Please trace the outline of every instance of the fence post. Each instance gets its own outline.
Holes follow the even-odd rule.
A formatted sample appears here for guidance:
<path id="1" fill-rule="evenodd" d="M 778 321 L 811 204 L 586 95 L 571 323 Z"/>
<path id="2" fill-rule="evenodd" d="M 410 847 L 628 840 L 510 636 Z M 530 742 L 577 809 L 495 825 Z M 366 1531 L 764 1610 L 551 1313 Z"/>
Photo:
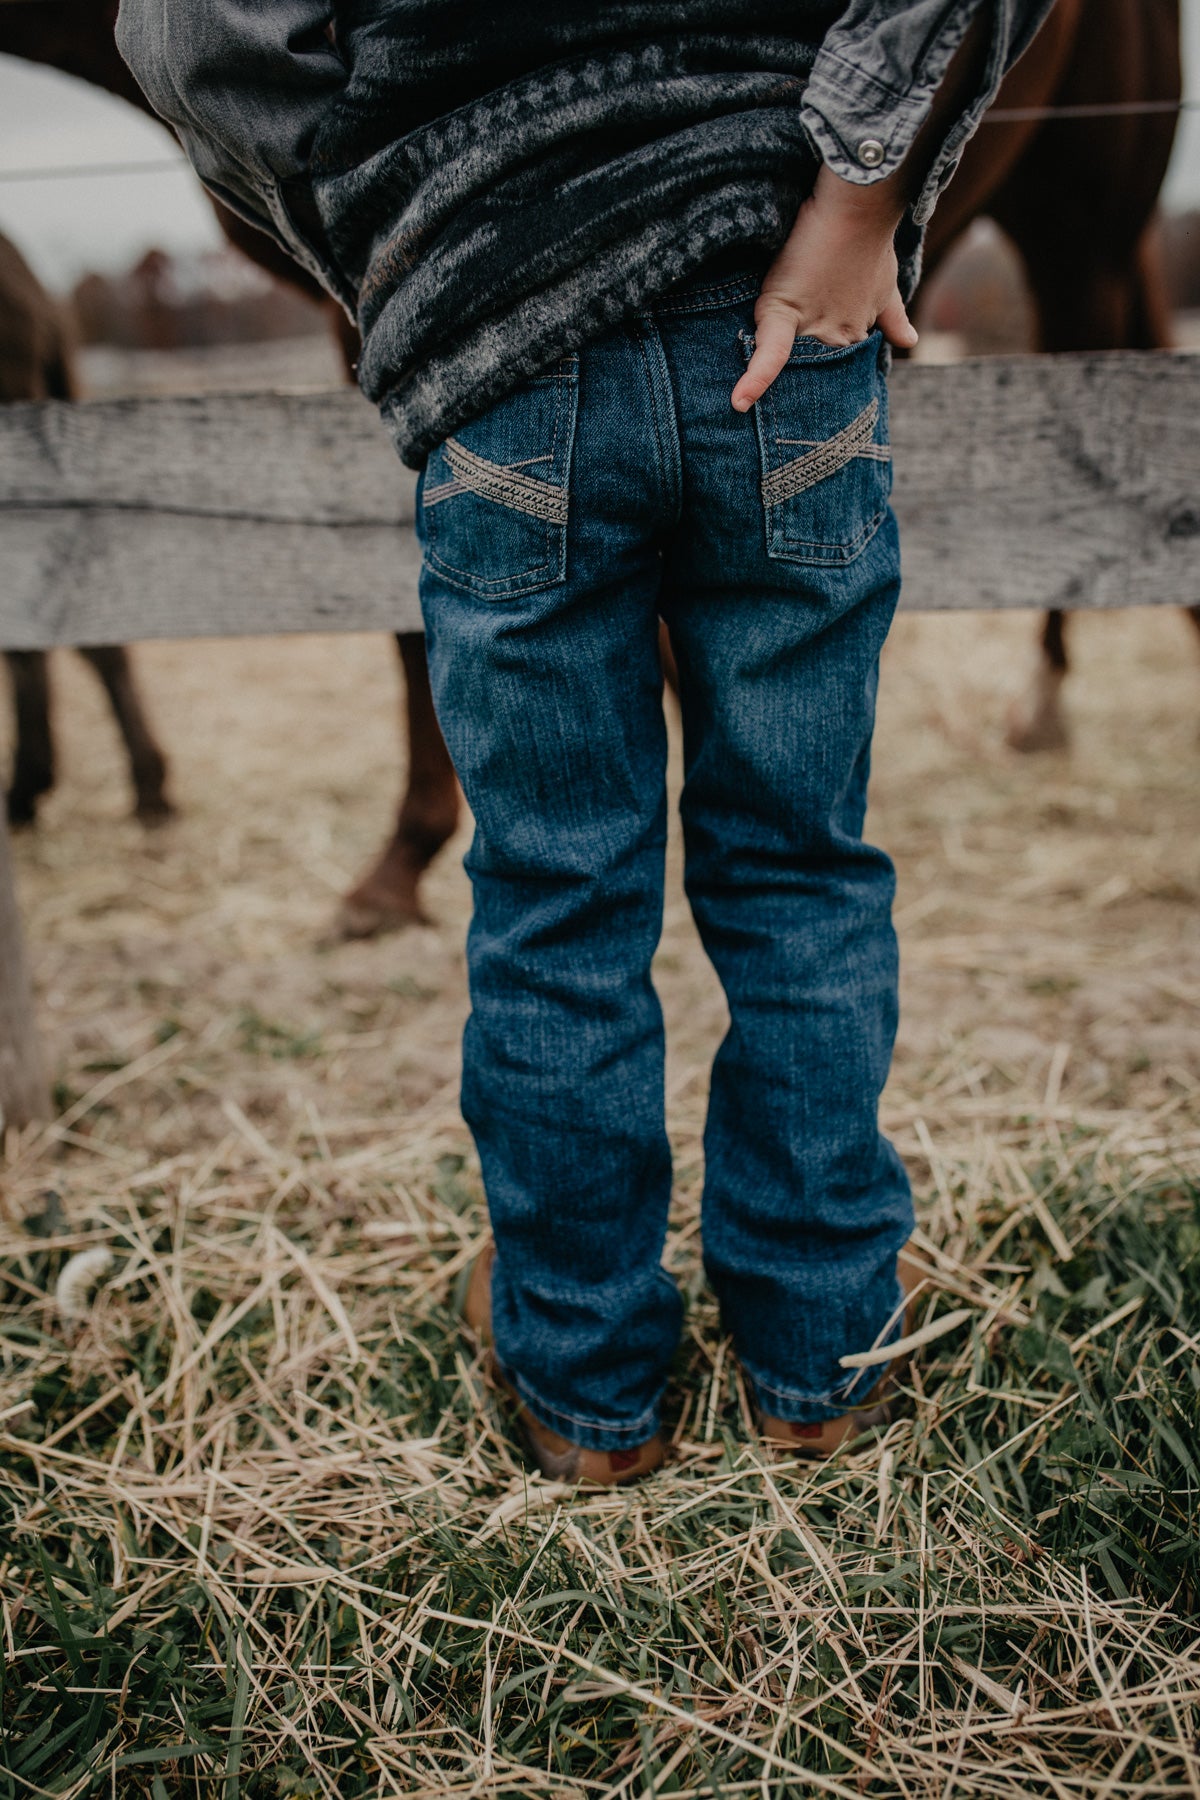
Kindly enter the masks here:
<path id="1" fill-rule="evenodd" d="M 14 885 L 8 830 L 0 794 L 0 1127 L 25 1125 L 35 1119 L 49 1117 L 50 1099 L 34 1016 L 32 991 Z"/>

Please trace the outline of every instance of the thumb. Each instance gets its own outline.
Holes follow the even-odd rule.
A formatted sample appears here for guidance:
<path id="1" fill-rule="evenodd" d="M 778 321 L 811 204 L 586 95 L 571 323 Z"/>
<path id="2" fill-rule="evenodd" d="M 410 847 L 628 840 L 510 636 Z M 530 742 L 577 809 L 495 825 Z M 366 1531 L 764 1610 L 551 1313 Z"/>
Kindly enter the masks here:
<path id="1" fill-rule="evenodd" d="M 918 334 L 908 317 L 906 309 L 898 289 L 894 289 L 891 297 L 878 316 L 876 324 L 893 348 L 909 350 L 913 349 L 919 341 Z"/>
<path id="2" fill-rule="evenodd" d="M 731 395 L 731 403 L 736 411 L 745 412 L 755 403 L 772 383 L 789 358 L 796 338 L 796 323 L 793 314 L 775 308 L 765 308 L 763 317 L 757 321 L 756 347 L 744 373 L 735 386 Z"/>

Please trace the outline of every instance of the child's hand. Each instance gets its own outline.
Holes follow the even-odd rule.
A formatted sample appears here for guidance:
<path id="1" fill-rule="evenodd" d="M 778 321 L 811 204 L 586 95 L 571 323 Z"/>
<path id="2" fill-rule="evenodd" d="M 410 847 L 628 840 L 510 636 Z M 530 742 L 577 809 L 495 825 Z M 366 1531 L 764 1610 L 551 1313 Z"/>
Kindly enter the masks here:
<path id="1" fill-rule="evenodd" d="M 791 233 L 766 275 L 755 307 L 756 347 L 745 372 L 732 391 L 732 406 L 742 413 L 758 400 L 786 363 L 798 334 L 813 336 L 830 345 L 848 345 L 862 340 L 877 325 L 894 347 L 910 349 L 918 342 L 898 289 L 894 235 L 904 204 L 891 179 L 866 188 L 847 182 L 822 167 L 812 197 L 801 206 Z"/>

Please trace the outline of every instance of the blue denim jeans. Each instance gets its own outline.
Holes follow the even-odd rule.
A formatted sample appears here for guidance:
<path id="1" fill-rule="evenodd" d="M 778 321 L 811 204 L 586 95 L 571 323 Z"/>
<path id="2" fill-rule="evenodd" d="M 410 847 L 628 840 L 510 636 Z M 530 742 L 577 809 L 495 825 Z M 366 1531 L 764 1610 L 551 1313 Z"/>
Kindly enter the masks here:
<path id="1" fill-rule="evenodd" d="M 417 489 L 422 599 L 435 704 L 477 828 L 467 861 L 476 903 L 467 946 L 472 1010 L 464 1038 L 463 1111 L 477 1143 L 497 1250 L 492 1307 L 497 1356 L 532 1413 L 573 1442 L 603 1450 L 650 1436 L 681 1325 L 681 1298 L 661 1264 L 672 1173 L 664 1119 L 664 1030 L 650 969 L 663 912 L 667 748 L 657 625 L 666 620 L 678 662 L 686 766 L 681 806 L 687 899 L 728 1001 L 731 1022 L 712 1069 L 701 1218 L 705 1266 L 739 1359 L 765 1412 L 806 1423 L 841 1414 L 881 1373 L 847 1374 L 838 1359 L 897 1332 L 897 1255 L 913 1224 L 908 1180 L 876 1120 L 897 1022 L 892 864 L 862 840 L 878 661 L 899 593 L 898 544 L 891 508 L 884 347 L 879 333 L 846 350 L 801 338 L 776 382 L 750 414 L 734 413 L 729 395 L 752 350 L 758 274 L 751 270 L 674 289 L 648 311 L 523 385 L 431 453 Z"/>

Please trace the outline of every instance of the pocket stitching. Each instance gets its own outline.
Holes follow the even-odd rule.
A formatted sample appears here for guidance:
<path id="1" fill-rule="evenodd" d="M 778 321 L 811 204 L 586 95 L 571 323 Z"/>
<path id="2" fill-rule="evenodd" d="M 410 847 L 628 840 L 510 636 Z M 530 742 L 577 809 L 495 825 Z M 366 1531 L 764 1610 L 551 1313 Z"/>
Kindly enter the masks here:
<path id="1" fill-rule="evenodd" d="M 876 395 L 848 425 L 804 454 L 773 469 L 762 477 L 761 487 L 765 506 L 772 507 L 827 479 L 860 455 L 870 455 L 868 445 L 891 454 L 887 446 L 872 446 L 872 436 L 880 411 L 879 399 Z M 884 456 L 871 456 L 871 460 L 887 460 Z M 776 437 L 777 446 L 783 441 Z"/>
<path id="2" fill-rule="evenodd" d="M 779 501 L 793 496 L 780 494 L 770 503 L 765 490 L 770 477 L 781 472 L 769 469 L 768 439 L 777 445 L 780 441 L 775 403 L 778 397 L 773 383 L 756 403 L 763 514 L 768 555 L 775 560 L 797 562 L 813 567 L 839 567 L 854 561 L 877 532 L 887 514 L 887 494 L 885 490 L 882 504 L 851 540 L 839 543 L 804 538 L 785 531 L 785 522 L 775 509 Z M 850 352 L 860 352 L 878 334 L 874 333 L 854 346 L 827 347 L 831 359 Z M 881 414 L 886 417 L 883 400 L 877 393 L 869 404 L 875 408 L 871 430 Z M 754 350 L 754 334 L 741 334 L 747 363 Z M 874 460 L 890 462 L 890 446 L 879 446 L 888 456 L 876 458 L 870 445 L 862 453 Z M 795 366 L 802 367 L 824 363 L 828 358 L 816 356 L 799 361 Z M 832 438 L 817 447 L 823 451 Z M 847 467 L 850 458 L 838 466 Z M 848 427 L 834 436 L 840 438 Z"/>
<path id="3" fill-rule="evenodd" d="M 518 573 L 487 577 L 455 565 L 437 550 L 437 527 L 428 531 L 424 552 L 427 560 L 457 585 L 488 598 L 516 597 L 550 584 L 543 577 L 562 563 L 566 542 L 559 543 L 557 556 L 548 528 L 545 537 L 546 556 L 542 562 L 531 565 Z M 546 460 L 555 460 L 564 414 L 564 401 L 568 406 L 578 382 L 578 356 L 563 356 L 554 375 L 535 378 L 553 380 L 556 388 L 552 437 Z M 537 485 L 561 497 L 561 519 L 550 519 L 545 513 L 514 505 L 493 493 L 483 496 L 533 517 L 547 527 L 555 526 L 565 534 L 570 487 L 569 460 L 563 488 L 539 481 Z M 503 483 L 537 481 L 480 457 L 462 445 L 455 445 L 461 456 L 474 458 L 482 470 L 503 471 Z M 450 482 L 422 496 L 423 509 L 449 497 Z M 454 492 L 475 491 L 459 470 Z"/>
<path id="4" fill-rule="evenodd" d="M 566 524 L 569 487 L 557 485 L 524 475 L 516 470 L 481 457 L 451 436 L 444 441 L 443 448 L 451 468 L 463 486 L 482 496 L 552 523 Z M 553 462 L 557 445 L 559 407 L 556 407 L 554 436 L 548 458 Z M 435 499 L 446 497 L 444 489 L 435 491 Z"/>
<path id="5" fill-rule="evenodd" d="M 788 364 L 802 367 L 847 357 L 860 352 L 879 335 L 878 327 L 874 329 L 863 338 L 844 345 L 831 345 L 810 334 L 797 334 L 788 358 Z M 800 346 L 812 346 L 812 349 L 801 349 Z"/>

